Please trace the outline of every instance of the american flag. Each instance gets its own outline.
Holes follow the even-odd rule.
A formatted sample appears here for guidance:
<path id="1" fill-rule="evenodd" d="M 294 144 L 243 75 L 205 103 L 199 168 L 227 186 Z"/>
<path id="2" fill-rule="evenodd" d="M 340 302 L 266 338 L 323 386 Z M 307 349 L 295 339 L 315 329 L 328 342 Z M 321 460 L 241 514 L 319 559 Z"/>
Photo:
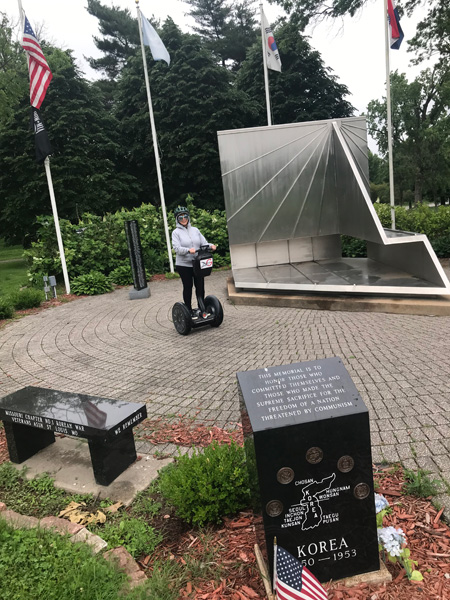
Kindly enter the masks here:
<path id="1" fill-rule="evenodd" d="M 28 64 L 29 68 L 30 86 L 30 100 L 31 106 L 39 109 L 45 97 L 48 86 L 52 78 L 52 74 L 43 53 L 40 45 L 36 37 L 26 16 L 25 15 L 24 31 L 23 35 L 22 46 L 27 53 L 29 59 Z"/>
<path id="2" fill-rule="evenodd" d="M 327 593 L 321 584 L 307 568 L 302 565 L 289 553 L 282 548 L 277 546 L 275 549 L 276 554 L 275 567 L 275 588 L 277 600 L 327 600 Z"/>

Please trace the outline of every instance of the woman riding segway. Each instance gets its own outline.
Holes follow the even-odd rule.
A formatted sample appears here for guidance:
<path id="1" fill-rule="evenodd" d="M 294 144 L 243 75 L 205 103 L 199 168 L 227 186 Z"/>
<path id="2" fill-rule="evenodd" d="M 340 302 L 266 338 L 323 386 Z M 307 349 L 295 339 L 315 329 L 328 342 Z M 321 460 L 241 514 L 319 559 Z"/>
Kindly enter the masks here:
<path id="1" fill-rule="evenodd" d="M 223 319 L 223 312 L 219 300 L 213 296 L 208 296 L 205 300 L 204 277 L 211 272 L 211 268 L 202 271 L 198 263 L 203 253 L 209 249 L 214 251 L 217 246 L 209 243 L 198 229 L 191 225 L 189 211 L 186 207 L 178 206 L 175 210 L 176 227 L 172 233 L 172 244 L 176 254 L 176 269 L 180 276 L 183 286 L 183 297 L 184 303 L 175 303 L 172 312 L 175 326 L 178 332 L 185 335 L 189 332 L 192 326 L 197 326 L 209 323 L 214 326 L 220 325 Z M 193 283 L 195 287 L 199 309 L 192 309 L 192 293 Z M 210 261 L 212 267 L 212 255 Z"/>

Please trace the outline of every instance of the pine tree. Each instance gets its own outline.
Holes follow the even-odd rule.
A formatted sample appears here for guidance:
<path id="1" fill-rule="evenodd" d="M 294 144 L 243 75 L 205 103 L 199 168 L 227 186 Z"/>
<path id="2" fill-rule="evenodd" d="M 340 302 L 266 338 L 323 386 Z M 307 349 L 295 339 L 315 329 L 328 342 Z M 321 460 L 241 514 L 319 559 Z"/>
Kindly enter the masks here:
<path id="1" fill-rule="evenodd" d="M 352 116 L 354 107 L 343 97 L 349 94 L 348 88 L 337 81 L 337 77 L 331 74 L 331 69 L 325 67 L 319 53 L 313 50 L 305 38 L 298 31 L 296 24 L 290 21 L 277 28 L 275 34 L 282 63 L 282 73 L 269 71 L 271 104 L 274 124 L 298 122 Z M 261 41 L 259 41 L 251 49 L 247 59 L 238 73 L 236 80 L 237 88 L 246 92 L 259 106 L 259 125 L 267 125 Z"/>
<path id="2" fill-rule="evenodd" d="M 134 54 L 135 50 L 139 43 L 139 33 L 136 19 L 132 17 L 128 9 L 123 10 L 115 6 L 109 7 L 104 5 L 98 0 L 88 0 L 88 4 L 87 8 L 88 12 L 99 20 L 99 30 L 103 37 L 94 37 L 94 42 L 97 48 L 105 55 L 100 59 L 88 58 L 88 62 L 93 69 L 98 70 L 106 74 L 107 77 L 112 80 L 116 79 L 128 58 Z"/>
<path id="3" fill-rule="evenodd" d="M 113 115 L 106 110 L 104 100 L 98 88 L 85 81 L 77 70 L 70 52 L 66 52 L 44 45 L 43 50 L 53 74 L 53 78 L 41 109 L 41 114 L 47 129 L 53 149 L 51 161 L 53 184 L 60 218 L 75 219 L 85 211 L 92 211 L 98 214 L 116 209 L 136 199 L 137 183 L 132 176 L 120 172 L 118 166 L 122 150 L 117 133 L 118 125 Z M 30 126 L 29 92 L 27 88 L 15 106 L 13 114 L 6 126 L 0 128 L 0 192 L 2 199 L 0 214 L 0 237 L 21 243 L 32 234 L 36 215 L 51 214 L 48 186 L 43 166 L 35 163 L 34 139 Z"/>
<path id="4" fill-rule="evenodd" d="M 183 33 L 169 18 L 160 31 L 161 38 L 170 54 L 171 60 L 170 68 L 163 61 L 155 63 L 148 52 L 149 75 L 160 154 L 166 202 L 170 207 L 184 200 L 187 193 L 196 194 L 199 206 L 223 208 L 223 199 L 216 131 L 237 128 L 249 125 L 255 117 L 255 106 L 242 91 L 237 90 L 231 84 L 231 75 L 227 70 L 217 65 L 208 51 L 201 47 L 199 36 Z M 130 59 L 122 73 L 119 88 L 117 116 L 121 124 L 121 137 L 129 140 L 128 155 L 130 172 L 144 185 L 142 200 L 158 203 L 159 197 L 141 56 Z"/>
<path id="5" fill-rule="evenodd" d="M 234 70 L 238 70 L 246 56 L 247 49 L 253 44 L 256 38 L 256 29 L 255 12 L 252 6 L 253 0 L 244 0 L 240 3 L 229 4 L 226 0 L 187 0 L 188 4 L 192 7 L 189 13 L 197 23 L 193 28 L 195 32 L 199 34 L 206 48 L 210 50 L 223 66 L 229 66 Z"/>

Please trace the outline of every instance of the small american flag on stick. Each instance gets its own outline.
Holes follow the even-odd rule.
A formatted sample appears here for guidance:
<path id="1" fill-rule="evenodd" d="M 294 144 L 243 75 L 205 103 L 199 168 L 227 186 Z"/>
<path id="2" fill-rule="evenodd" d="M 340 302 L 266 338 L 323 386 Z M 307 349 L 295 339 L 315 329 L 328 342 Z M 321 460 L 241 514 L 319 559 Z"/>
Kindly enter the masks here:
<path id="1" fill-rule="evenodd" d="M 47 89 L 52 78 L 52 74 L 43 53 L 40 45 L 36 37 L 26 16 L 25 17 L 22 45 L 28 56 L 28 62 L 30 82 L 30 100 L 31 106 L 39 109 L 45 97 Z"/>
<path id="2" fill-rule="evenodd" d="M 275 545 L 275 572 L 274 572 L 276 600 L 327 600 L 327 593 L 321 584 L 311 572 L 289 553 L 281 547 Z"/>

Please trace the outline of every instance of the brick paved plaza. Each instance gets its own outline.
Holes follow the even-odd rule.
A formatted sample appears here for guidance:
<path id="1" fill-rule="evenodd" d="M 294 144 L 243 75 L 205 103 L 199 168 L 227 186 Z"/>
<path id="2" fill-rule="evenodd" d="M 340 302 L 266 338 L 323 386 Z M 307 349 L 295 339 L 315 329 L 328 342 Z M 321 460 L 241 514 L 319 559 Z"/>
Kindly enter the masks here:
<path id="1" fill-rule="evenodd" d="M 224 303 L 225 319 L 221 327 L 200 329 L 185 337 L 178 335 L 171 322 L 171 307 L 181 296 L 181 282 L 177 280 L 152 282 L 150 299 L 129 301 L 127 288 L 102 296 L 82 299 L 31 315 L 9 324 L 0 331 L 0 397 L 27 385 L 32 385 L 146 403 L 150 417 L 182 415 L 195 416 L 199 421 L 224 427 L 239 421 L 236 371 L 335 356 L 341 357 L 370 411 L 373 458 L 375 462 L 400 460 L 406 467 L 416 470 L 420 467 L 449 482 L 438 499 L 450 517 L 450 318 L 244 306 L 233 306 L 226 299 L 226 282 L 229 272 L 216 272 L 206 280 L 207 293 L 214 293 Z M 137 451 L 144 452 L 147 446 L 141 443 Z"/>

